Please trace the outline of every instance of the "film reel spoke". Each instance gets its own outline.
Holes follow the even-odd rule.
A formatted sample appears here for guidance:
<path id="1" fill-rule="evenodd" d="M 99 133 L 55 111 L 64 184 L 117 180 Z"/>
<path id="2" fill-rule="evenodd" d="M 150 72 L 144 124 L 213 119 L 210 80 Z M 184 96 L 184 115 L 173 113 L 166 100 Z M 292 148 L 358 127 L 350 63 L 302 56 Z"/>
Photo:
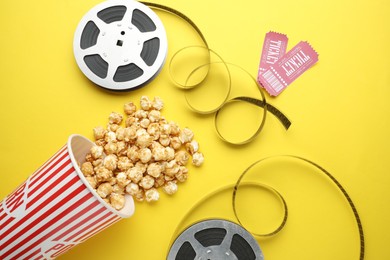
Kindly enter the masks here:
<path id="1" fill-rule="evenodd" d="M 226 250 L 226 252 L 230 251 L 230 248 L 232 243 L 233 237 L 236 233 L 231 230 L 228 229 L 226 230 L 227 232 L 220 246 L 222 248 L 225 250 Z"/>
<path id="2" fill-rule="evenodd" d="M 159 37 L 157 33 L 153 31 L 149 32 L 145 32 L 141 33 L 140 38 L 140 39 L 142 43 L 143 45 L 143 43 L 148 41 L 154 38 L 158 38 Z"/>
<path id="3" fill-rule="evenodd" d="M 110 28 L 107 27 L 109 27 L 107 23 L 106 23 L 97 16 L 93 16 L 91 20 L 98 28 L 103 34 Z"/>
<path id="4" fill-rule="evenodd" d="M 98 46 L 97 45 L 93 45 L 95 46 L 92 46 L 86 49 L 82 50 L 82 53 L 84 57 L 87 56 L 95 54 L 100 54 L 98 55 L 102 54 L 99 52 L 101 52 Z"/>
<path id="5" fill-rule="evenodd" d="M 132 30 L 134 26 L 131 23 L 131 22 L 133 18 L 133 14 L 134 8 L 132 9 L 127 9 L 121 21 L 125 24 L 127 24 L 129 29 Z"/>
<path id="6" fill-rule="evenodd" d="M 117 71 L 119 66 L 115 64 L 110 64 L 108 67 L 107 75 L 106 79 L 107 81 L 111 81 L 113 80 L 115 75 Z"/>

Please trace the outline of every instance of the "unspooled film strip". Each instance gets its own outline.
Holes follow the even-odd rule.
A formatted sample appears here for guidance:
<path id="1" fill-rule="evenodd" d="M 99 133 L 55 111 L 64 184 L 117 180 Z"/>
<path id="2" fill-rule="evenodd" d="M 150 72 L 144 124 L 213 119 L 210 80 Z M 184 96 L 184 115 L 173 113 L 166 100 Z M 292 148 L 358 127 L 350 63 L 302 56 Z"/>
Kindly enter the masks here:
<path id="1" fill-rule="evenodd" d="M 193 27 L 203 42 L 204 46 L 188 46 L 181 49 L 173 55 L 169 63 L 169 71 L 171 78 L 176 85 L 181 88 L 187 90 L 191 90 L 198 87 L 205 82 L 210 73 L 212 66 L 218 66 L 225 70 L 227 81 L 226 85 L 218 96 L 222 97 L 219 103 L 213 107 L 205 109 L 197 106 L 192 103 L 191 92 L 185 92 L 185 96 L 188 106 L 194 111 L 201 114 L 215 113 L 215 128 L 220 138 L 225 142 L 236 145 L 246 144 L 254 140 L 262 130 L 266 119 L 267 112 L 269 112 L 278 118 L 286 130 L 291 126 L 291 121 L 278 109 L 268 103 L 262 90 L 255 78 L 251 74 L 241 67 L 235 64 L 224 61 L 222 57 L 218 53 L 211 49 L 199 27 L 188 17 L 182 13 L 172 8 L 159 4 L 147 2 L 141 2 L 152 8 L 170 13 L 180 18 Z M 248 137 L 244 137 L 240 140 L 231 140 L 222 134 L 218 122 L 219 113 L 228 105 L 233 102 L 242 102 L 257 106 L 263 109 L 263 116 L 256 131 Z M 257 98 L 244 96 L 235 97 L 230 99 L 231 81 L 230 67 L 236 67 L 243 71 L 246 76 L 251 78 L 253 82 L 257 87 L 261 97 Z M 174 64 L 179 56 L 190 50 L 196 50 L 197 54 L 206 52 L 204 61 L 194 65 L 191 70 L 188 71 L 188 75 L 182 79 L 178 79 L 177 74 L 173 71 Z M 196 81 L 191 81 L 195 74 L 202 74 Z M 215 60 L 211 60 L 211 56 L 217 57 Z M 204 92 L 203 98 L 208 95 Z M 183 59 L 188 63 L 188 59 Z"/>
<path id="2" fill-rule="evenodd" d="M 359 260 L 364 260 L 365 254 L 365 240 L 362 222 L 355 205 L 349 194 L 337 179 L 331 173 L 321 166 L 310 160 L 299 156 L 291 155 L 275 155 L 258 160 L 244 170 L 240 175 L 235 184 L 227 185 L 213 191 L 194 204 L 181 220 L 173 234 L 168 255 L 168 260 L 179 259 L 177 260 L 186 259 L 181 257 L 187 254 L 191 257 L 194 253 L 197 256 L 215 248 L 213 243 L 210 247 L 197 245 L 196 237 L 194 238 L 192 234 L 197 233 L 194 231 L 199 229 L 189 227 L 181 234 L 184 224 L 194 212 L 209 200 L 222 193 L 228 191 L 232 192 L 232 208 L 235 218 L 234 222 L 241 227 L 253 237 L 249 239 L 247 235 L 242 237 L 249 240 L 245 243 L 241 242 L 246 245 L 251 245 L 252 238 L 269 238 L 274 236 L 283 230 L 287 222 L 289 213 L 287 204 L 285 199 L 280 192 L 270 186 L 257 181 L 255 182 L 249 182 L 245 180 L 246 175 L 256 166 L 266 163 L 273 159 L 289 159 L 314 167 L 321 175 L 325 176 L 334 184 L 347 202 L 353 214 L 359 236 L 360 249 L 359 256 Z M 237 195 L 243 187 L 254 187 L 252 188 L 267 190 L 277 198 L 281 206 L 283 213 L 278 225 L 272 230 L 268 232 L 255 231 L 245 228 L 237 211 Z M 208 223 L 206 220 L 202 225 L 202 230 L 209 230 L 204 232 L 207 234 L 207 239 L 215 239 L 218 246 L 218 253 L 232 253 L 227 249 L 226 244 L 222 245 L 225 237 L 213 232 L 213 222 Z M 256 247 L 246 246 L 241 249 L 248 255 L 254 256 L 251 252 L 257 251 Z M 264 259 L 262 258 L 247 258 L 250 259 Z M 219 259 L 231 259 L 229 258 L 216 258 Z M 199 259 L 197 258 L 187 258 L 190 259 Z M 204 258 L 207 259 L 214 259 L 212 258 Z M 239 258 L 231 258 L 234 259 L 241 259 Z M 261 249 L 259 254 L 261 256 Z"/>

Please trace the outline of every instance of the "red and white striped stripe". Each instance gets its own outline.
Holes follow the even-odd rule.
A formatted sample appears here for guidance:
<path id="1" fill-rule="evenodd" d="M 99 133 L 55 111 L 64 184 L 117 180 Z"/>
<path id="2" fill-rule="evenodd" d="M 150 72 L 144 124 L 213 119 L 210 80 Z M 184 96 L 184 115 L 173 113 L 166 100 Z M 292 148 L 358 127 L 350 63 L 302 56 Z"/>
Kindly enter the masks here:
<path id="1" fill-rule="evenodd" d="M 0 203 L 0 259 L 4 260 L 25 259 L 52 259 L 63 253 L 121 219 L 121 217 L 105 206 L 87 187 L 81 179 L 71 161 L 66 145 L 51 158 L 11 194 Z"/>

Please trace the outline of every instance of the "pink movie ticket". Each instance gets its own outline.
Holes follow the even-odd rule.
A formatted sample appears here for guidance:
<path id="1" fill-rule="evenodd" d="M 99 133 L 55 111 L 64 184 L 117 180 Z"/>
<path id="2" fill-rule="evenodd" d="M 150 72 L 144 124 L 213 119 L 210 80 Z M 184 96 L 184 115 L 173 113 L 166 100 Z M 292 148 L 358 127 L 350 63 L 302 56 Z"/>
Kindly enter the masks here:
<path id="1" fill-rule="evenodd" d="M 316 51 L 312 48 L 308 42 L 301 41 L 287 53 L 282 57 L 274 64 L 269 66 L 267 70 L 263 74 L 259 75 L 258 80 L 259 82 L 266 90 L 271 96 L 277 96 L 289 85 L 305 71 L 313 65 L 318 61 L 318 55 Z"/>
<path id="2" fill-rule="evenodd" d="M 272 65 L 283 56 L 286 52 L 288 40 L 287 36 L 284 34 L 279 33 L 270 31 L 266 34 L 263 46 L 260 62 L 259 66 L 258 75 L 259 76 L 267 70 L 270 65 Z"/>

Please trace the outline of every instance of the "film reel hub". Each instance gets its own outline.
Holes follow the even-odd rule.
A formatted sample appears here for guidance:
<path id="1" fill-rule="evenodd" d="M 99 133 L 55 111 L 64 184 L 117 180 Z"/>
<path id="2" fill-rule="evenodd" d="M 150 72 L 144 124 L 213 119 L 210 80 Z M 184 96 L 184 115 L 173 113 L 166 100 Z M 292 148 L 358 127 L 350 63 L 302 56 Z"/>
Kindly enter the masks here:
<path id="1" fill-rule="evenodd" d="M 158 17 L 150 8 L 143 4 L 132 0 L 110 0 L 97 5 L 87 12 L 81 20 L 76 30 L 73 45 L 74 53 L 77 64 L 86 77 L 101 87 L 111 90 L 123 91 L 135 89 L 147 83 L 157 75 L 165 62 L 167 51 L 167 41 L 165 29 L 161 21 Z"/>
<path id="2" fill-rule="evenodd" d="M 136 61 L 140 55 L 143 48 L 141 42 L 143 43 L 141 32 L 135 27 L 126 26 L 122 26 L 122 22 L 114 22 L 109 24 L 105 30 L 99 35 L 98 40 L 101 50 L 101 56 L 107 63 L 118 66 L 122 66 L 130 63 L 130 61 Z M 131 49 L 131 52 L 127 51 Z"/>

